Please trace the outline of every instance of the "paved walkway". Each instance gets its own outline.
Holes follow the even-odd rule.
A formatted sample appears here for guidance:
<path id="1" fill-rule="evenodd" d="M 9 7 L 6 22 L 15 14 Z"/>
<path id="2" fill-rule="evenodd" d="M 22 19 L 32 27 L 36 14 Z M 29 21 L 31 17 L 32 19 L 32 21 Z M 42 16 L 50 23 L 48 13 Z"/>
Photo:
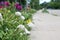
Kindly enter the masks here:
<path id="1" fill-rule="evenodd" d="M 60 40 L 60 16 L 54 16 L 50 14 L 44 14 L 40 12 L 42 11 L 39 11 L 33 16 L 34 26 L 32 29 L 31 34 L 31 40 Z"/>

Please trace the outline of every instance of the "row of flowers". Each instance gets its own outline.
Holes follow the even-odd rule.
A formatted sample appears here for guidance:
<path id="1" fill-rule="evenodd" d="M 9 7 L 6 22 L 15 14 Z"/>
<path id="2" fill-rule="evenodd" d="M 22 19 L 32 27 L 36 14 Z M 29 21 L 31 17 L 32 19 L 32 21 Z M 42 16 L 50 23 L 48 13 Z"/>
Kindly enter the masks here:
<path id="1" fill-rule="evenodd" d="M 29 38 L 27 34 L 30 34 L 31 27 L 33 27 L 34 26 L 32 22 L 32 14 L 37 10 L 29 9 L 31 10 L 27 10 L 27 12 L 24 10 L 22 10 L 22 7 L 18 2 L 10 4 L 12 3 L 6 1 L 5 2 L 1 2 L 0 5 L 0 39 L 3 40 L 28 40 L 28 38 Z M 17 10 L 15 10 L 16 7 Z M 13 4 L 13 5 L 12 6 L 12 4 Z"/>
<path id="2" fill-rule="evenodd" d="M 21 24 L 17 26 L 17 28 L 21 28 L 21 29 L 25 30 L 26 33 L 29 34 L 31 33 L 24 27 L 25 26 Z M 20 12 L 16 12 L 15 15 L 20 17 L 22 21 L 23 20 L 24 22 L 25 18 L 23 15 L 22 17 L 22 14 Z M 27 25 L 30 27 L 34 26 L 33 25 L 32 21 L 30 20 L 32 19 L 27 19 L 29 20 L 26 20 Z M 0 14 L 0 21 L 3 21 L 4 20 L 1 12 Z"/>
<path id="3" fill-rule="evenodd" d="M 11 6 L 11 3 L 7 1 L 3 2 L 4 1 L 0 2 L 0 10 L 2 8 Z M 22 10 L 22 5 L 21 5 L 17 2 L 15 3 L 14 4 L 15 8 L 18 10 Z"/>

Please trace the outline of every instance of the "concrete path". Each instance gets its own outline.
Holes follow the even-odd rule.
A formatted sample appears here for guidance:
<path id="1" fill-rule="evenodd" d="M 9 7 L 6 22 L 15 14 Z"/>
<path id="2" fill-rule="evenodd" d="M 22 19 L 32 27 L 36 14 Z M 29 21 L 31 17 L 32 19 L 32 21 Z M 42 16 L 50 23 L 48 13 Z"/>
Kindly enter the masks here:
<path id="1" fill-rule="evenodd" d="M 54 16 L 50 14 L 44 14 L 40 11 L 38 11 L 33 17 L 34 27 L 32 28 L 31 35 L 31 40 L 60 40 L 60 16 Z"/>

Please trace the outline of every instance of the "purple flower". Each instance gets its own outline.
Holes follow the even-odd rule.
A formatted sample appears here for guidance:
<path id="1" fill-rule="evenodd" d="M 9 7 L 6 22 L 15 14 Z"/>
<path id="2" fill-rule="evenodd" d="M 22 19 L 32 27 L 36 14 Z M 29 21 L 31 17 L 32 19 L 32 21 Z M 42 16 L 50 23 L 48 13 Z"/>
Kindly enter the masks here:
<path id="1" fill-rule="evenodd" d="M 22 6 L 20 5 L 15 8 L 18 10 L 22 10 Z"/>
<path id="2" fill-rule="evenodd" d="M 5 6 L 9 6 L 11 4 L 9 2 L 5 1 L 4 4 Z"/>
<path id="3" fill-rule="evenodd" d="M 15 5 L 15 6 L 17 10 L 22 10 L 22 6 L 20 5 L 19 5 L 18 1 Z"/>
<path id="4" fill-rule="evenodd" d="M 3 0 L 1 3 L 0 1 L 0 5 L 4 5 L 4 4 Z"/>

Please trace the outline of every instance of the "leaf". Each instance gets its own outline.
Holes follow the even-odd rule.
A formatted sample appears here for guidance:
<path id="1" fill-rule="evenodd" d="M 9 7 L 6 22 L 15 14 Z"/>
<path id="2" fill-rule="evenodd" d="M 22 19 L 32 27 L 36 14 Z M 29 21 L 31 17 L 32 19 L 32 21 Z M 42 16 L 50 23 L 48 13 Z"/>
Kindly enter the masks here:
<path id="1" fill-rule="evenodd" d="M 0 30 L 0 38 L 4 37 L 3 36 L 3 31 Z"/>

